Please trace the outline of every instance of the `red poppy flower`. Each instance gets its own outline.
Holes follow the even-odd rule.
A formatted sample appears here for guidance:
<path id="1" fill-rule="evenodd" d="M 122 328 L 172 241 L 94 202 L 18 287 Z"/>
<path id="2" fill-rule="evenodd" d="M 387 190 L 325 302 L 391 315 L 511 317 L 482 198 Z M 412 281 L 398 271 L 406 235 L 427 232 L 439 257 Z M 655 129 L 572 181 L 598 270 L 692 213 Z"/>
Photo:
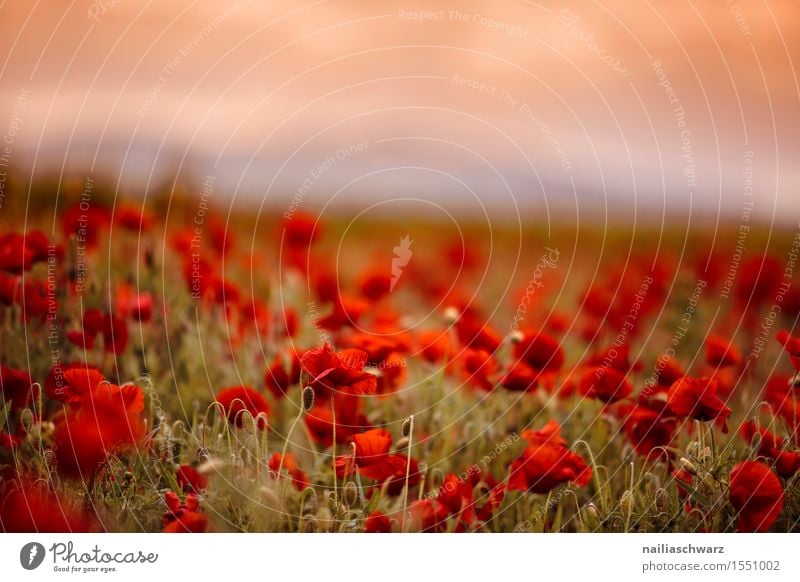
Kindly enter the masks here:
<path id="1" fill-rule="evenodd" d="M 664 401 L 642 401 L 630 406 L 624 406 L 620 409 L 619 414 L 623 421 L 623 427 L 626 435 L 636 451 L 641 455 L 647 457 L 655 456 L 660 457 L 668 457 L 669 453 L 663 449 L 671 444 L 676 428 L 676 420 Z"/>
<path id="2" fill-rule="evenodd" d="M 560 370 L 564 362 L 564 352 L 559 342 L 555 338 L 544 332 L 533 330 L 524 331 L 523 339 L 515 345 L 514 350 L 515 356 L 522 359 L 529 365 L 535 369 L 541 371 L 556 371 Z"/>
<path id="3" fill-rule="evenodd" d="M 521 437 L 528 443 L 528 445 L 533 447 L 547 444 L 566 447 L 568 443 L 561 435 L 561 427 L 556 420 L 551 419 L 539 430 L 530 429 L 526 430 L 521 433 Z"/>
<path id="4" fill-rule="evenodd" d="M 9 449 L 13 449 L 19 446 L 21 438 L 7 433 L 1 430 L 0 431 L 0 448 Z"/>
<path id="5" fill-rule="evenodd" d="M 209 241 L 211 246 L 218 255 L 225 256 L 229 254 L 234 247 L 236 241 L 233 229 L 227 221 L 218 216 L 214 216 L 206 221 L 209 233 Z"/>
<path id="6" fill-rule="evenodd" d="M 251 387 L 241 385 L 221 389 L 216 396 L 216 402 L 220 403 L 226 412 L 229 422 L 239 428 L 244 427 L 244 412 L 248 413 L 255 419 L 262 413 L 268 417 L 270 413 L 270 408 L 268 402 L 261 394 Z M 259 429 L 263 430 L 267 428 L 267 421 L 263 416 L 258 418 L 257 425 Z"/>
<path id="7" fill-rule="evenodd" d="M 144 436 L 144 421 L 142 415 L 144 407 L 144 394 L 139 387 L 133 385 L 117 386 L 101 378 L 97 384 L 81 387 L 82 392 L 73 403 L 74 408 L 55 425 L 54 439 L 59 471 L 70 477 L 88 478 L 102 465 L 110 454 L 125 452 L 139 445 Z M 76 369 L 65 373 L 72 373 L 81 378 L 81 382 L 98 380 L 96 375 L 88 376 Z"/>
<path id="8" fill-rule="evenodd" d="M 85 349 L 90 350 L 94 348 L 96 338 L 102 331 L 104 327 L 105 316 L 100 309 L 89 309 L 84 312 L 82 320 L 82 329 L 77 331 L 67 331 L 67 338 L 76 345 Z"/>
<path id="9" fill-rule="evenodd" d="M 7 273 L 0 271 L 0 304 L 9 306 L 15 304 L 21 282 L 21 278 L 17 276 L 7 274 Z"/>
<path id="10" fill-rule="evenodd" d="M 380 372 L 377 382 L 376 394 L 386 394 L 396 391 L 404 382 L 406 375 L 406 360 L 399 354 L 408 350 L 408 345 L 403 334 L 394 334 L 390 337 L 380 336 L 364 333 L 356 333 L 347 338 L 347 345 L 353 348 L 360 349 L 367 353 L 367 364 Z"/>
<path id="11" fill-rule="evenodd" d="M 738 512 L 737 523 L 737 529 L 742 532 L 764 532 L 769 530 L 776 520 L 782 509 L 784 500 L 784 493 L 780 480 L 765 464 L 755 461 L 743 461 L 736 465 L 730 473 L 730 501 L 732 505 Z"/>
<path id="12" fill-rule="evenodd" d="M 0 502 L 0 531 L 10 533 L 69 533 L 90 532 L 98 530 L 98 524 L 83 508 L 60 497 L 50 490 L 32 481 L 23 480 L 14 483 L 13 487 Z"/>
<path id="13" fill-rule="evenodd" d="M 668 406 L 673 413 L 682 418 L 689 417 L 701 421 L 718 420 L 723 423 L 723 432 L 727 432 L 726 419 L 732 412 L 717 395 L 718 381 L 712 378 L 696 378 L 684 377 L 673 384 L 668 391 Z"/>
<path id="14" fill-rule="evenodd" d="M 406 475 L 408 471 L 408 485 L 409 489 L 414 488 L 420 482 L 422 475 L 419 469 L 419 462 L 413 457 L 409 458 L 406 454 L 398 454 L 387 457 L 388 464 L 393 470 L 388 479 L 383 481 L 386 485 L 386 491 L 388 495 L 395 496 L 401 494 L 405 487 L 406 483 Z"/>
<path id="15" fill-rule="evenodd" d="M 367 360 L 367 353 L 362 350 L 348 349 L 338 353 L 327 343 L 322 347 L 309 350 L 302 355 L 300 360 L 302 368 L 310 375 L 309 385 L 314 389 L 316 396 L 326 398 L 331 394 L 339 391 L 358 395 L 365 394 L 375 394 L 377 386 L 377 376 L 363 370 Z"/>
<path id="16" fill-rule="evenodd" d="M 35 401 L 38 396 L 38 388 L 34 385 L 30 375 L 25 371 L 12 368 L 4 364 L 0 364 L 0 402 L 10 402 L 13 408 L 25 408 L 31 403 Z"/>
<path id="17" fill-rule="evenodd" d="M 343 328 L 356 326 L 363 315 L 368 311 L 370 304 L 359 298 L 344 295 L 340 295 L 333 303 L 333 308 L 331 312 L 318 320 L 318 325 L 322 328 L 332 331 L 338 331 Z"/>
<path id="18" fill-rule="evenodd" d="M 268 336 L 272 325 L 272 313 L 267 305 L 263 302 L 254 298 L 242 305 L 239 313 L 241 317 L 242 327 L 245 330 L 253 329 L 262 337 Z"/>
<path id="19" fill-rule="evenodd" d="M 397 391 L 404 383 L 407 376 L 407 366 L 405 358 L 396 353 L 392 353 L 376 366 L 380 374 L 377 378 L 376 394 L 388 394 Z"/>
<path id="20" fill-rule="evenodd" d="M 153 214 L 141 206 L 130 204 L 122 204 L 115 209 L 113 218 L 115 223 L 122 228 L 134 232 L 140 233 L 151 229 L 155 220 Z"/>
<path id="21" fill-rule="evenodd" d="M 764 396 L 774 413 L 782 419 L 788 425 L 795 444 L 800 445 L 800 384 L 788 375 L 782 374 L 775 374 L 768 379 L 765 387 Z"/>
<path id="22" fill-rule="evenodd" d="M 147 292 L 139 293 L 132 285 L 126 284 L 121 284 L 116 287 L 115 304 L 115 312 L 120 318 L 125 319 L 129 318 L 136 321 L 148 321 L 152 318 L 153 302 L 153 298 L 151 293 Z"/>
<path id="23" fill-rule="evenodd" d="M 486 496 L 487 501 L 483 505 L 478 511 L 476 516 L 479 521 L 487 522 L 499 508 L 505 496 L 505 484 L 502 483 L 492 484 L 493 480 L 488 476 L 484 476 L 483 480 L 490 484 L 490 488 Z"/>
<path id="24" fill-rule="evenodd" d="M 33 263 L 34 255 L 31 249 L 25 245 L 25 239 L 22 235 L 15 233 L 9 233 L 4 235 L 0 235 L 0 270 L 15 274 L 19 274 L 30 269 Z"/>
<path id="25" fill-rule="evenodd" d="M 299 328 L 299 316 L 295 310 L 287 307 L 282 313 L 276 327 L 286 337 L 292 338 L 295 337 Z"/>
<path id="26" fill-rule="evenodd" d="M 388 517 L 379 511 L 373 511 L 364 521 L 364 531 L 367 533 L 391 533 L 393 528 L 393 520 Z"/>
<path id="27" fill-rule="evenodd" d="M 487 392 L 492 390 L 495 385 L 494 376 L 498 366 L 496 361 L 489 352 L 482 349 L 477 350 L 466 348 L 462 352 L 460 359 L 462 366 L 462 373 L 465 379 L 469 384 Z"/>
<path id="28" fill-rule="evenodd" d="M 509 490 L 530 490 L 536 493 L 547 493 L 559 485 L 566 482 L 572 482 L 581 487 L 586 485 L 591 479 L 591 468 L 587 466 L 581 457 L 565 448 L 547 445 L 537 447 L 526 449 L 520 457 L 512 462 L 510 466 L 510 477 L 508 483 Z"/>
<path id="29" fill-rule="evenodd" d="M 322 234 L 321 225 L 315 217 L 305 212 L 297 211 L 289 217 L 284 217 L 282 224 L 282 231 L 284 243 L 292 247 L 305 247 L 309 245 L 319 238 Z"/>
<path id="30" fill-rule="evenodd" d="M 475 350 L 482 350 L 493 354 L 498 349 L 502 342 L 502 336 L 486 322 L 482 322 L 480 317 L 469 311 L 461 313 L 455 324 L 455 328 L 460 342 L 463 347 Z"/>
<path id="31" fill-rule="evenodd" d="M 52 293 L 48 293 L 46 282 L 40 280 L 26 279 L 23 285 L 15 289 L 15 295 L 14 299 L 15 303 L 21 307 L 23 321 L 43 320 L 53 310 L 57 308 L 57 302 L 56 298 Z"/>
<path id="32" fill-rule="evenodd" d="M 293 350 L 290 355 L 292 359 L 290 369 L 287 370 L 282 357 L 276 356 L 265 372 L 264 377 L 265 388 L 277 398 L 283 398 L 291 386 L 297 384 L 300 378 L 300 367 L 299 358 Z"/>
<path id="33" fill-rule="evenodd" d="M 735 295 L 740 304 L 757 307 L 774 298 L 778 288 L 782 281 L 784 269 L 783 264 L 777 259 L 766 255 L 748 258 L 742 261 L 737 279 L 737 284 L 735 290 Z"/>
<path id="34" fill-rule="evenodd" d="M 420 332 L 417 337 L 417 348 L 422 358 L 433 365 L 447 364 L 452 357 L 454 352 L 450 336 L 446 330 L 430 330 Z M 444 362 L 446 358 L 448 362 Z"/>
<path id="35" fill-rule="evenodd" d="M 410 520 L 410 530 L 426 533 L 441 532 L 446 530 L 447 520 L 449 516 L 447 508 L 436 500 L 425 499 L 416 501 L 409 506 Z"/>
<path id="36" fill-rule="evenodd" d="M 573 482 L 579 486 L 585 486 L 590 481 L 592 472 L 581 457 L 564 446 L 559 433 L 551 424 L 541 431 L 529 433 L 526 437 L 530 442 L 520 457 L 511 462 L 508 490 L 530 490 L 537 493 L 547 493 L 562 483 Z"/>
<path id="37" fill-rule="evenodd" d="M 385 429 L 373 429 L 363 433 L 354 435 L 353 440 L 355 447 L 355 460 L 356 468 L 363 477 L 382 483 L 388 479 L 392 480 L 389 489 L 393 489 L 394 481 L 399 478 L 405 479 L 407 460 L 406 455 L 388 455 L 392 442 L 392 436 Z M 417 471 L 409 469 L 409 473 L 415 473 L 414 478 L 418 480 Z M 410 479 L 409 487 L 417 483 Z"/>
<path id="38" fill-rule="evenodd" d="M 78 242 L 88 249 L 94 249 L 98 243 L 100 233 L 105 230 L 110 222 L 110 212 L 105 208 L 83 202 L 79 202 L 66 209 L 61 217 L 61 224 L 65 236 L 75 236 Z"/>
<path id="39" fill-rule="evenodd" d="M 358 285 L 360 294 L 366 299 L 376 302 L 385 296 L 389 294 L 392 283 L 391 274 L 384 269 L 374 269 L 366 272 L 361 276 Z"/>
<path id="40" fill-rule="evenodd" d="M 200 493 L 205 490 L 208 484 L 208 476 L 200 473 L 193 466 L 184 464 L 178 467 L 176 474 L 176 479 L 181 490 L 185 493 Z"/>
<path id="41" fill-rule="evenodd" d="M 677 360 L 667 355 L 661 355 L 657 360 L 655 369 L 656 380 L 660 388 L 669 388 L 677 381 L 685 376 L 686 374 L 683 368 Z"/>
<path id="42" fill-rule="evenodd" d="M 800 372 L 800 337 L 792 337 L 787 330 L 781 330 L 777 335 L 777 340 L 784 348 L 784 349 L 789 356 L 790 360 L 796 371 Z"/>
<path id="43" fill-rule="evenodd" d="M 377 465 L 385 461 L 392 444 L 392 438 L 390 433 L 384 429 L 373 429 L 363 433 L 354 435 L 353 439 L 356 449 L 356 461 L 360 469 Z"/>
<path id="44" fill-rule="evenodd" d="M 520 361 L 513 362 L 501 379 L 500 384 L 508 390 L 516 392 L 532 392 L 538 387 L 540 378 L 540 373 L 524 362 Z"/>
<path id="45" fill-rule="evenodd" d="M 588 397 L 597 399 L 606 403 L 611 403 L 628 397 L 632 391 L 632 387 L 630 383 L 626 378 L 624 373 L 613 367 L 594 367 L 586 370 L 581 377 L 580 386 L 581 393 Z"/>
<path id="46" fill-rule="evenodd" d="M 743 423 L 740 429 L 740 433 L 743 439 L 749 443 L 752 443 L 758 434 L 758 454 L 775 460 L 775 469 L 782 478 L 787 479 L 791 478 L 800 468 L 800 453 L 792 451 L 785 450 L 783 439 L 764 428 L 759 427 L 754 421 L 750 420 Z"/>
<path id="47" fill-rule="evenodd" d="M 47 397 L 67 403 L 77 403 L 83 395 L 89 392 L 96 386 L 105 379 L 99 369 L 84 363 L 56 364 L 49 372 L 44 386 Z"/>
<path id="48" fill-rule="evenodd" d="M 453 473 L 449 473 L 444 479 L 438 490 L 437 500 L 447 508 L 448 512 L 452 515 L 458 515 L 459 521 L 461 525 L 470 524 L 476 519 L 473 495 L 473 486 L 470 480 L 461 478 Z"/>
<path id="49" fill-rule="evenodd" d="M 417 461 L 404 454 L 389 454 L 392 440 L 390 434 L 385 429 L 373 429 L 362 433 L 354 435 L 352 441 L 355 445 L 355 459 L 350 455 L 342 455 L 336 458 L 334 464 L 338 478 L 344 478 L 356 471 L 363 477 L 378 482 L 381 486 L 385 484 L 388 495 L 398 495 L 405 487 L 407 473 L 409 488 L 416 486 L 421 477 Z"/>
<path id="50" fill-rule="evenodd" d="M 732 345 L 731 341 L 719 335 L 711 335 L 706 339 L 705 346 L 705 360 L 707 365 L 717 367 L 736 366 L 742 363 L 742 356 L 738 349 Z"/>
<path id="51" fill-rule="evenodd" d="M 204 513 L 199 511 L 199 499 L 193 494 L 188 494 L 182 504 L 177 495 L 170 491 L 165 494 L 165 501 L 169 510 L 163 516 L 163 533 L 204 533 L 208 528 L 208 520 Z"/>
<path id="52" fill-rule="evenodd" d="M 93 349 L 98 335 L 102 335 L 104 351 L 118 355 L 125 351 L 129 336 L 126 322 L 121 318 L 108 313 L 104 313 L 97 309 L 89 309 L 84 313 L 81 330 L 67 332 L 67 338 L 76 345 L 88 350 Z"/>
<path id="53" fill-rule="evenodd" d="M 336 424 L 336 438 L 337 444 L 350 444 L 353 435 L 364 429 L 370 427 L 366 417 L 361 410 L 361 401 L 359 397 L 341 392 L 334 395 L 334 405 Z M 314 441 L 327 447 L 333 443 L 333 415 L 329 402 L 315 405 L 306 415 L 304 419 L 310 435 Z"/>

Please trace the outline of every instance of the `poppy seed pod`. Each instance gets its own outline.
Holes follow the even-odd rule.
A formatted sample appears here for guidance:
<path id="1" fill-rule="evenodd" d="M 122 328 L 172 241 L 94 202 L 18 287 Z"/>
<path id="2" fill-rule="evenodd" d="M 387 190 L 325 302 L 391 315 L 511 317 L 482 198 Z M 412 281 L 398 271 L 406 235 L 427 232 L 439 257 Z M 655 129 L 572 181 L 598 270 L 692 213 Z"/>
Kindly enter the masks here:
<path id="1" fill-rule="evenodd" d="M 307 412 L 313 408 L 315 397 L 314 389 L 310 386 L 306 386 L 303 391 L 302 396 L 302 403 L 304 412 Z"/>
<path id="2" fill-rule="evenodd" d="M 408 437 L 411 433 L 413 426 L 413 414 L 404 420 L 401 431 L 403 437 Z"/>
<path id="3" fill-rule="evenodd" d="M 695 465 L 690 461 L 684 457 L 680 457 L 679 461 L 684 470 L 686 470 L 690 475 L 697 476 L 697 469 Z"/>

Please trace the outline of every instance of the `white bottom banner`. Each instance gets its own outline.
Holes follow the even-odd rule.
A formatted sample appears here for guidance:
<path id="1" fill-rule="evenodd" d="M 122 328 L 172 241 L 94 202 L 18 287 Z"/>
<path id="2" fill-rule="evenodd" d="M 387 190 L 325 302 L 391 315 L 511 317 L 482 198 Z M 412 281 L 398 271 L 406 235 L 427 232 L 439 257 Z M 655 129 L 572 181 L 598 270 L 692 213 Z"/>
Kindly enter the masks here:
<path id="1" fill-rule="evenodd" d="M 656 579 L 712 580 L 799 580 L 797 537 L 787 534 L 537 534 L 215 534 L 191 535 L 155 534 L 0 534 L 0 569 L 3 580 L 86 579 L 124 581 L 185 579 L 192 574 L 202 580 L 252 579 L 349 580 L 369 577 L 384 582 L 435 579 L 484 582 L 506 576 L 541 579 L 551 576 L 574 581 L 586 576 L 622 581 Z"/>

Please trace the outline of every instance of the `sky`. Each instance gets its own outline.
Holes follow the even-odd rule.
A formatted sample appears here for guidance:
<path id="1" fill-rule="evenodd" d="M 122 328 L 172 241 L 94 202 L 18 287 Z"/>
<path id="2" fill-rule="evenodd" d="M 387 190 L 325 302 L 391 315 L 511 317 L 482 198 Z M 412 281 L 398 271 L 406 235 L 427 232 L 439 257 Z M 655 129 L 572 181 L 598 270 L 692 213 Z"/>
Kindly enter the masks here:
<path id="1" fill-rule="evenodd" d="M 391 212 L 428 212 L 445 217 L 459 213 L 538 216 L 563 214 L 585 220 L 670 216 L 738 217 L 750 212 L 768 221 L 797 223 L 800 212 L 800 82 L 800 1 L 699 0 L 574 2 L 482 1 L 251 1 L 7 0 L 0 5 L 0 86 L 2 163 L 34 176 L 111 176 L 125 193 L 148 193 L 176 174 L 198 185 L 211 176 L 220 200 L 280 209 L 293 201 L 316 208 L 355 208 Z"/>

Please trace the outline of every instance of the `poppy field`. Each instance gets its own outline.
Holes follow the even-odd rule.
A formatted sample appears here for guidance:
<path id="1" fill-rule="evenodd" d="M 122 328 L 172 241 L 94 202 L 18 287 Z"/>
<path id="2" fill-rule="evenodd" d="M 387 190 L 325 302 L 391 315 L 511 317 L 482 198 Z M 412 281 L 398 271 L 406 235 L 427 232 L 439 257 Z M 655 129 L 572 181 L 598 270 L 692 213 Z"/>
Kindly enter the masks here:
<path id="1" fill-rule="evenodd" d="M 352 219 L 301 205 L 267 211 L 213 205 L 200 193 L 167 189 L 144 199 L 118 197 L 90 180 L 5 201 L 0 227 L 0 531 L 13 532 L 787 532 L 800 530 L 800 290 L 796 281 L 800 233 L 734 224 L 687 232 L 682 230 L 569 227 L 526 217 L 521 228 L 465 222 L 452 229 L 414 216 Z"/>

